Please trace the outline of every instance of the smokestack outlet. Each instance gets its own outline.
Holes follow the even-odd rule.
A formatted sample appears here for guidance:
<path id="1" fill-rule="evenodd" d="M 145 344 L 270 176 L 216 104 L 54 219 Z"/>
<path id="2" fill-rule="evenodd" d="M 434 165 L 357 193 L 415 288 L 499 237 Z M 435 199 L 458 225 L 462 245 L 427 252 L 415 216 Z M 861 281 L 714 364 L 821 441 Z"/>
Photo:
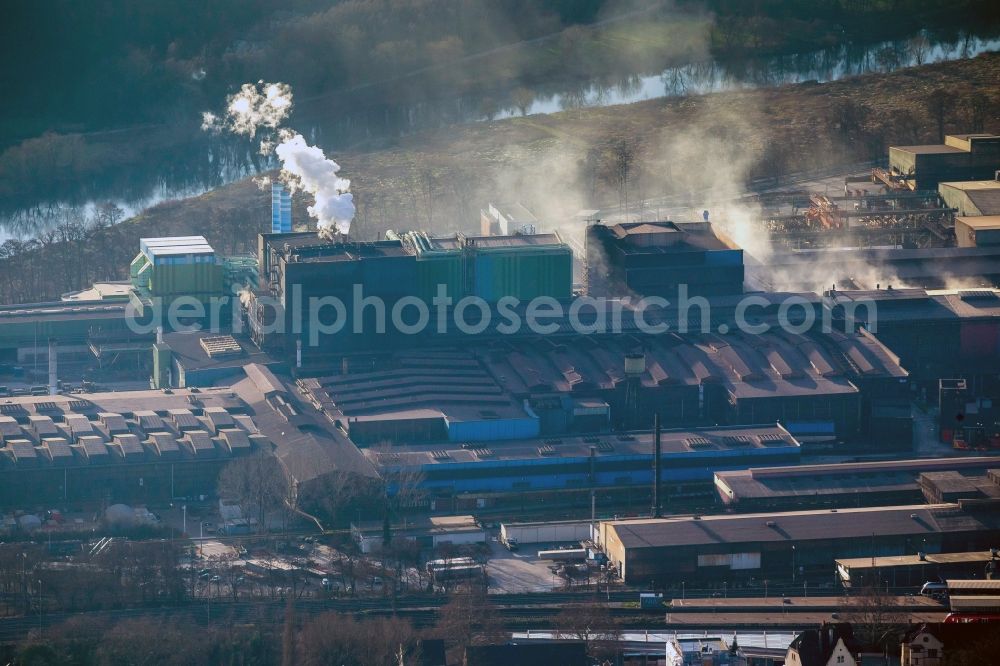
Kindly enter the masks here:
<path id="1" fill-rule="evenodd" d="M 644 353 L 630 353 L 625 355 L 625 374 L 628 376 L 641 376 L 645 371 L 646 361 Z"/>

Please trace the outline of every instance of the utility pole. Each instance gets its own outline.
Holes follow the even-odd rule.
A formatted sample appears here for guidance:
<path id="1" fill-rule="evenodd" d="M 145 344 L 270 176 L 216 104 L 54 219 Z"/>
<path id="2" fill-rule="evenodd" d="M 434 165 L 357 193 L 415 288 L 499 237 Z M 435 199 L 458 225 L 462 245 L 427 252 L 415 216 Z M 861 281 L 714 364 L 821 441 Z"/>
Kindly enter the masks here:
<path id="1" fill-rule="evenodd" d="M 654 414 L 654 440 L 653 463 L 652 515 L 653 519 L 661 517 L 661 501 L 660 496 L 661 474 L 661 428 L 659 411 Z"/>

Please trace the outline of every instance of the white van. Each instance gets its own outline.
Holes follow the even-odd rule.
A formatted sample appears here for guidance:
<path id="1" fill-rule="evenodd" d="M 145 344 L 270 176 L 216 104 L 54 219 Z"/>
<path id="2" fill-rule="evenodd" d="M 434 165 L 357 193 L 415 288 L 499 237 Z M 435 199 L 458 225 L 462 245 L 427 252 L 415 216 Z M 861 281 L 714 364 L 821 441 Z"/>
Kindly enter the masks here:
<path id="1" fill-rule="evenodd" d="M 947 584 L 943 582 L 926 582 L 922 587 L 920 593 L 923 596 L 934 598 L 942 598 L 947 596 Z"/>

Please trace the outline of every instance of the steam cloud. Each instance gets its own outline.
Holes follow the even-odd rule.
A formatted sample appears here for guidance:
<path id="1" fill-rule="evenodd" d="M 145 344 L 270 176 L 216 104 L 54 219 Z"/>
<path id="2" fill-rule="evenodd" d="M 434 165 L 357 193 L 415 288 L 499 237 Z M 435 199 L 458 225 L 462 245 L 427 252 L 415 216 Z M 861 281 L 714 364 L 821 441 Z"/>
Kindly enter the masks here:
<path id="1" fill-rule="evenodd" d="M 321 236 L 348 235 L 356 210 L 350 190 L 350 180 L 339 177 L 340 165 L 325 156 L 321 148 L 309 145 L 301 134 L 282 127 L 292 109 L 292 89 L 287 83 L 245 83 L 238 92 L 228 97 L 224 119 L 211 112 L 202 113 L 202 130 L 216 132 L 225 131 L 254 138 L 261 134 L 259 151 L 263 155 L 276 154 L 282 165 L 280 177 L 293 192 L 301 189 L 314 197 L 314 204 L 306 209 L 316 221 Z"/>
<path id="2" fill-rule="evenodd" d="M 289 85 L 282 83 L 267 83 L 260 81 L 255 84 L 251 83 L 242 84 L 239 92 L 227 97 L 226 115 L 224 120 L 209 112 L 203 113 L 202 129 L 210 131 L 219 131 L 225 129 L 234 133 L 254 138 L 260 129 L 277 130 L 287 118 L 292 108 L 292 93 Z M 267 142 L 266 138 L 262 144 L 262 149 Z"/>
<path id="3" fill-rule="evenodd" d="M 351 181 L 339 177 L 340 166 L 328 158 L 320 148 L 308 145 L 302 135 L 294 134 L 278 145 L 275 152 L 282 163 L 282 171 L 293 191 L 300 188 L 313 196 L 315 204 L 307 208 L 310 215 L 317 219 L 317 228 L 324 234 L 334 230 L 340 234 L 348 234 L 355 211 L 353 196 L 349 191 Z"/>

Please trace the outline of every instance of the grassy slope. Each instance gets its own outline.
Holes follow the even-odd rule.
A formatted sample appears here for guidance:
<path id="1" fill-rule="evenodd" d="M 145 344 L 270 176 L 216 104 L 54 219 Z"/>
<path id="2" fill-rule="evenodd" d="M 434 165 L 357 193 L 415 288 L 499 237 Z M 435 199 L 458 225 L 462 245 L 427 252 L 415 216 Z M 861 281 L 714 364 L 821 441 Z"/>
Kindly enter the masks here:
<path id="1" fill-rule="evenodd" d="M 660 99 L 623 106 L 583 109 L 451 128 L 409 136 L 390 149 L 334 155 L 349 178 L 363 210 L 366 202 L 373 207 L 381 196 L 401 203 L 415 196 L 419 201 L 426 191 L 421 172 L 432 170 L 436 183 L 434 190 L 450 200 L 447 178 L 455 176 L 485 195 L 473 203 L 477 207 L 489 198 L 492 182 L 505 179 L 504 172 L 517 169 L 532 170 L 532 163 L 554 148 L 579 158 L 592 146 L 601 146 L 617 136 L 634 136 L 640 144 L 657 142 L 665 132 L 682 131 L 695 122 L 705 126 L 725 122 L 734 110 L 754 132 L 748 150 L 758 150 L 775 141 L 783 141 L 809 161 L 852 158 L 850 145 L 840 145 L 830 131 L 827 113 L 836 100 L 847 98 L 872 108 L 872 124 L 886 124 L 890 140 L 892 115 L 908 109 L 923 122 L 920 140 L 934 141 L 932 124 L 921 99 L 934 88 L 943 88 L 959 96 L 975 92 L 992 97 L 994 109 L 1000 100 L 1000 54 L 988 54 L 975 59 L 917 67 L 886 75 L 872 74 L 824 84 L 802 84 L 770 89 L 723 93 L 677 99 Z M 154 219 L 157 226 L 180 232 L 198 227 L 194 219 L 205 206 L 237 205 L 240 200 L 267 201 L 251 181 L 242 181 L 187 201 L 154 208 L 133 221 L 139 223 Z M 386 220 L 393 226 L 413 224 L 412 205 L 391 212 Z M 950 127 L 955 131 L 963 130 L 960 107 Z M 296 211 L 298 220 L 304 220 L 304 208 Z M 996 114 L 988 122 L 996 130 Z M 475 220 L 467 220 L 462 228 L 475 224 Z"/>

